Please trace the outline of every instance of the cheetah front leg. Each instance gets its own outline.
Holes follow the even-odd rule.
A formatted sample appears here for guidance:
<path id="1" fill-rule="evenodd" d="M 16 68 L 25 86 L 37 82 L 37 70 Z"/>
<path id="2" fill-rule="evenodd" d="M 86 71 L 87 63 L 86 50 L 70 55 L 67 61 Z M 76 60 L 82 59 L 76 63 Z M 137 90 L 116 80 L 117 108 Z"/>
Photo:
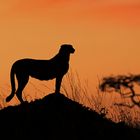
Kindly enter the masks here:
<path id="1" fill-rule="evenodd" d="M 55 89 L 55 93 L 60 93 L 61 84 L 63 76 L 59 76 L 61 77 L 56 77 Z"/>

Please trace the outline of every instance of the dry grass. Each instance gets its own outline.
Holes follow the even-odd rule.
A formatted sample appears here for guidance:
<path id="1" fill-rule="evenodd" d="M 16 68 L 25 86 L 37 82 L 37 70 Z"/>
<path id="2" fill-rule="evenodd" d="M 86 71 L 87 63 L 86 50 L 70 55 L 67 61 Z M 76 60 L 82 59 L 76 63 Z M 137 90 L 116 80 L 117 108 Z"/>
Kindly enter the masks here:
<path id="1" fill-rule="evenodd" d="M 119 97 L 120 99 L 119 101 L 123 103 L 128 103 L 130 102 L 125 100 L 125 99 L 115 95 L 116 94 L 110 93 L 102 93 L 97 87 L 97 92 L 95 93 L 91 93 L 90 88 L 88 84 L 88 80 L 82 81 L 77 73 L 70 70 L 70 71 L 65 77 L 62 84 L 62 90 L 61 92 L 65 94 L 67 97 L 84 105 L 94 110 L 99 113 L 99 114 L 112 120 L 115 122 L 125 122 L 129 125 L 136 127 L 140 127 L 140 108 L 138 107 L 130 108 L 118 105 L 116 103 L 118 100 Z M 32 101 L 39 98 L 42 98 L 47 95 L 46 94 L 47 89 L 50 90 L 54 91 L 54 89 L 50 88 L 44 84 L 42 84 L 42 88 L 31 82 L 28 84 L 34 89 L 34 93 L 31 97 L 31 95 L 26 93 L 30 92 L 30 90 L 25 90 L 23 94 L 23 96 L 24 100 L 31 101 Z M 5 99 L 7 95 L 7 93 L 11 93 L 10 92 L 11 87 L 8 85 L 6 85 L 5 88 L 1 88 L 0 101 L 0 109 L 1 109 L 8 106 L 9 105 L 13 104 L 14 105 L 19 103 L 16 97 L 13 101 L 14 102 L 6 104 Z M 45 88 L 45 92 L 44 90 Z"/>
<path id="2" fill-rule="evenodd" d="M 125 122 L 127 125 L 135 127 L 140 127 L 140 108 L 138 107 L 130 108 L 126 106 L 121 106 L 120 103 L 126 104 L 131 104 L 129 103 L 131 102 L 124 98 L 121 98 L 121 96 L 115 96 L 117 95 L 113 93 L 101 92 L 97 87 L 97 92 L 93 94 L 90 91 L 90 89 L 88 85 L 88 81 L 81 82 L 83 81 L 80 79 L 78 74 L 71 71 L 67 74 L 67 75 L 63 83 L 62 88 L 62 92 L 66 94 L 65 95 L 73 100 L 78 102 L 94 110 L 105 117 L 114 121 L 115 122 Z M 117 103 L 119 99 L 120 104 L 117 104 Z"/>

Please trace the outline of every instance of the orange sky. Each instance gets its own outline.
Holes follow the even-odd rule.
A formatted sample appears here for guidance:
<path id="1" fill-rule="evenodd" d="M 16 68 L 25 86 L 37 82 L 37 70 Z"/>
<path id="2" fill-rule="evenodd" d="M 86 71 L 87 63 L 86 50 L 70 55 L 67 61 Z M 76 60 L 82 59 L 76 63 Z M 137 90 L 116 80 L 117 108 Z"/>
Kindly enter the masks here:
<path id="1" fill-rule="evenodd" d="M 16 60 L 27 57 L 42 59 L 47 59 L 51 57 L 57 52 L 60 45 L 64 43 L 68 43 L 73 44 L 76 49 L 76 53 L 71 58 L 71 65 L 74 71 L 76 70 L 82 78 L 87 78 L 94 86 L 97 81 L 97 76 L 101 77 L 113 74 L 136 73 L 140 73 L 140 67 L 139 63 L 140 57 L 140 0 L 102 0 L 98 1 L 94 0 L 71 0 L 69 1 L 61 0 L 2 0 L 0 2 L 0 53 L 1 51 L 0 60 L 1 69 L 0 74 L 0 79 L 1 87 L 9 83 L 9 74 L 12 63 Z"/>

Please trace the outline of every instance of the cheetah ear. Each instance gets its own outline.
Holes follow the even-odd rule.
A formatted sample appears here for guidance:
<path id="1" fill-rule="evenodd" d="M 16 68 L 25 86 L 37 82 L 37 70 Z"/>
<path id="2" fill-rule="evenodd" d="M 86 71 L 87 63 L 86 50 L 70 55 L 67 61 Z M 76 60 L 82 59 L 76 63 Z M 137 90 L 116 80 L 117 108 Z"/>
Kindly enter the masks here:
<path id="1" fill-rule="evenodd" d="M 69 45 L 67 44 L 62 44 L 61 47 L 61 49 L 63 49 Z"/>
<path id="2" fill-rule="evenodd" d="M 61 45 L 60 48 L 59 52 L 62 53 L 65 49 L 65 45 Z"/>
<path id="3" fill-rule="evenodd" d="M 62 45 L 61 44 L 60 49 L 62 49 L 66 46 L 64 45 Z"/>
<path id="4" fill-rule="evenodd" d="M 71 53 L 69 50 L 69 49 L 71 45 L 67 44 L 62 44 L 60 47 L 60 48 L 59 52 L 62 53 L 67 54 Z"/>

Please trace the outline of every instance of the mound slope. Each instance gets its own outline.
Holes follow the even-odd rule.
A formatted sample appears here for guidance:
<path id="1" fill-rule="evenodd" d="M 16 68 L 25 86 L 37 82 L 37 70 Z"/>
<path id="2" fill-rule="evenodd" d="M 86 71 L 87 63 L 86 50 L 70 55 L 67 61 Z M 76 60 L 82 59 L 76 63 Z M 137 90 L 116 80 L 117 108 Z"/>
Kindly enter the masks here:
<path id="1" fill-rule="evenodd" d="M 1 119 L 0 129 L 1 137 L 15 139 L 30 139 L 53 140 L 57 140 L 61 139 L 70 140 L 79 140 L 83 139 L 87 140 L 94 139 L 109 139 L 113 140 L 126 139 L 130 138 L 134 140 L 140 138 L 140 130 L 138 129 L 130 128 L 124 124 L 117 124 L 111 121 L 104 118 L 94 111 L 66 97 L 62 94 L 56 94 L 52 93 L 54 94 L 50 94 L 42 99 L 32 102 L 28 103 L 26 102 L 17 106 L 12 106 L 5 108 L 0 111 L 0 121 Z"/>

